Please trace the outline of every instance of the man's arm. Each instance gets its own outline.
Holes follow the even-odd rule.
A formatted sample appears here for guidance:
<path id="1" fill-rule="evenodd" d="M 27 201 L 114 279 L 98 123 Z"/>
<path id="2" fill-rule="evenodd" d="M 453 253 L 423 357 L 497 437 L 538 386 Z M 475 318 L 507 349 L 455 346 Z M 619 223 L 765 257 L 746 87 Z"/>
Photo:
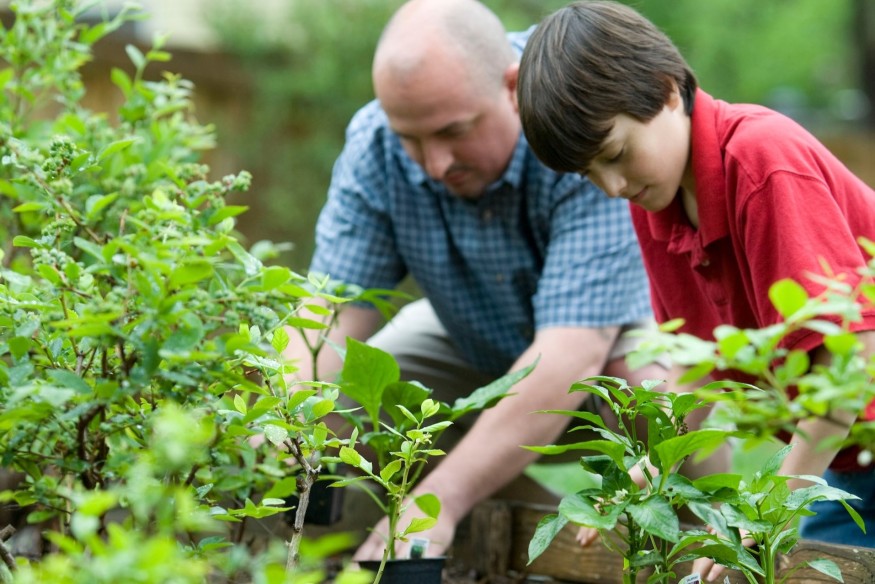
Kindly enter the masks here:
<path id="1" fill-rule="evenodd" d="M 433 493 L 441 500 L 442 508 L 436 527 L 422 535 L 431 540 L 428 556 L 442 555 L 452 542 L 456 524 L 479 502 L 487 498 L 520 474 L 539 455 L 520 447 L 524 445 L 542 445 L 552 443 L 565 431 L 568 421 L 565 417 L 532 413 L 544 409 L 578 410 L 588 393 L 580 392 L 569 393 L 570 386 L 583 378 L 600 374 L 618 333 L 618 327 L 598 329 L 561 327 L 543 330 L 537 333 L 534 341 L 513 366 L 512 370 L 519 370 L 541 357 L 534 370 L 510 390 L 515 394 L 504 399 L 492 408 L 481 413 L 471 429 L 416 489 L 416 493 Z M 355 560 L 378 559 L 382 553 L 384 542 L 377 534 L 372 534 L 356 553 Z M 385 525 L 378 525 L 376 531 L 385 530 Z"/>

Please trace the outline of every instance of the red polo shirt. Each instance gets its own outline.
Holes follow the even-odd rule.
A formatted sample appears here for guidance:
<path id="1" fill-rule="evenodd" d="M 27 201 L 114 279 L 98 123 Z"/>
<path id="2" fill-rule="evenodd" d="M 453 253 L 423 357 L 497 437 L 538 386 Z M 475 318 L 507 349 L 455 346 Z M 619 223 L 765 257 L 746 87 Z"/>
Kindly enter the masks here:
<path id="1" fill-rule="evenodd" d="M 700 226 L 695 230 L 685 215 L 679 197 L 662 212 L 652 213 L 631 204 L 632 216 L 651 283 L 652 302 L 657 320 L 686 319 L 682 331 L 710 340 L 717 325 L 730 324 L 740 328 L 762 328 L 782 320 L 767 296 L 771 285 L 782 278 L 793 278 L 815 296 L 823 289 L 807 275 L 823 273 L 823 264 L 852 284 L 860 279 L 857 270 L 869 260 L 856 241 L 861 235 L 875 240 L 875 192 L 844 167 L 824 146 L 791 119 L 760 106 L 728 104 L 698 90 L 692 115 L 691 148 Z M 804 329 L 788 337 L 786 347 L 809 351 L 822 344 L 822 336 Z M 852 330 L 875 330 L 875 309 L 865 311 L 862 322 L 852 323 Z M 852 468 L 856 465 L 854 453 L 841 453 L 831 465 L 836 470 Z M 866 417 L 875 420 L 875 402 L 867 408 Z"/>

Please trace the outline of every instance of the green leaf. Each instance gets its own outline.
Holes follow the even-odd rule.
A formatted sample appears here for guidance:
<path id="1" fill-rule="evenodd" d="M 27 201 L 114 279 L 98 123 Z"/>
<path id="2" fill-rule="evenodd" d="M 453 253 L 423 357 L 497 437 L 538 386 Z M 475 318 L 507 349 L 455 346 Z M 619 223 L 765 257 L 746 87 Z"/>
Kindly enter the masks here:
<path id="1" fill-rule="evenodd" d="M 226 246 L 227 248 L 238 261 L 243 265 L 244 271 L 247 276 L 255 276 L 263 267 L 262 262 L 243 248 L 240 244 L 235 241 L 229 241 Z"/>
<path id="2" fill-rule="evenodd" d="M 710 452 L 722 445 L 732 433 L 728 431 L 719 429 L 709 428 L 690 432 L 686 434 L 665 440 L 654 447 L 662 463 L 664 469 L 668 469 L 681 462 L 684 458 L 697 451 Z"/>
<path id="3" fill-rule="evenodd" d="M 380 407 L 384 390 L 388 384 L 397 382 L 400 377 L 400 371 L 398 365 L 393 356 L 377 348 L 350 338 L 347 344 L 345 357 L 339 386 L 342 393 L 355 401 L 363 407 L 374 424 L 378 424 Z"/>
<path id="4" fill-rule="evenodd" d="M 119 197 L 119 193 L 112 193 L 107 195 L 94 195 L 88 198 L 86 202 L 86 218 L 89 220 L 93 220 L 100 216 L 101 212 Z"/>
<path id="5" fill-rule="evenodd" d="M 15 206 L 11 211 L 18 213 L 22 213 L 32 211 L 39 211 L 45 209 L 47 205 L 45 203 L 37 202 L 28 202 Z"/>
<path id="6" fill-rule="evenodd" d="M 118 140 L 111 143 L 102 149 L 97 156 L 97 162 L 99 163 L 116 153 L 128 148 L 139 139 L 135 138 L 128 138 L 126 139 Z"/>
<path id="7" fill-rule="evenodd" d="M 469 396 L 457 399 L 453 405 L 449 420 L 454 421 L 466 413 L 473 411 L 479 411 L 490 407 L 499 400 L 507 395 L 510 389 L 521 380 L 530 374 L 537 364 L 537 360 L 532 364 L 518 371 L 509 373 L 487 385 L 473 391 Z"/>
<path id="8" fill-rule="evenodd" d="M 265 291 L 276 289 L 289 281 L 292 277 L 291 271 L 288 268 L 280 266 L 270 266 L 262 272 L 262 287 Z"/>
<path id="9" fill-rule="evenodd" d="M 237 216 L 247 211 L 249 207 L 243 206 L 226 205 L 215 212 L 210 216 L 208 223 L 210 225 L 215 225 L 228 218 Z"/>
<path id="10" fill-rule="evenodd" d="M 239 394 L 234 396 L 234 403 L 236 410 L 244 415 L 247 411 L 247 406 L 246 402 L 243 397 Z"/>
<path id="11" fill-rule="evenodd" d="M 804 288 L 792 279 L 783 279 L 774 283 L 769 289 L 768 295 L 772 303 L 781 315 L 785 318 L 792 316 L 806 304 L 809 298 L 808 294 Z"/>
<path id="12" fill-rule="evenodd" d="M 657 495 L 652 495 L 640 503 L 627 505 L 626 510 L 645 531 L 667 541 L 674 542 L 678 541 L 680 529 L 679 521 L 676 512 L 667 499 Z"/>
<path id="13" fill-rule="evenodd" d="M 78 393 L 86 395 L 92 393 L 92 388 L 82 377 L 70 371 L 58 369 L 51 369 L 46 372 L 48 377 L 56 384 L 61 387 L 73 389 Z"/>
<path id="14" fill-rule="evenodd" d="M 404 537 L 409 534 L 416 533 L 429 530 L 435 526 L 438 520 L 430 517 L 424 518 L 416 518 L 412 519 L 409 525 L 400 536 Z"/>
<path id="15" fill-rule="evenodd" d="M 94 258 L 102 261 L 104 260 L 102 247 L 92 242 L 76 236 L 73 241 L 74 245 L 83 251 L 94 257 Z"/>
<path id="16" fill-rule="evenodd" d="M 578 494 L 567 496 L 561 500 L 558 510 L 561 515 L 573 523 L 587 527 L 609 530 L 614 529 L 618 518 L 624 511 L 625 505 L 621 504 L 611 505 L 599 512 L 596 507 L 596 502 L 590 497 Z"/>
<path id="17" fill-rule="evenodd" d="M 290 432 L 284 428 L 271 424 L 266 424 L 264 427 L 264 432 L 267 439 L 277 447 L 282 447 Z"/>
<path id="18" fill-rule="evenodd" d="M 125 71 L 114 66 L 111 71 L 111 80 L 122 92 L 125 97 L 129 97 L 132 90 L 132 81 Z"/>
<path id="19" fill-rule="evenodd" d="M 441 510 L 441 504 L 439 498 L 433 494 L 427 493 L 414 498 L 414 502 L 418 508 L 429 517 L 433 518 L 437 518 Z"/>
<path id="20" fill-rule="evenodd" d="M 841 570 L 837 564 L 834 561 L 826 559 L 815 559 L 807 562 L 808 566 L 817 571 L 840 582 L 844 582 Z"/>
<path id="21" fill-rule="evenodd" d="M 201 259 L 189 259 L 172 270 L 169 282 L 169 288 L 176 288 L 183 285 L 195 283 L 210 277 L 213 275 L 214 271 L 212 264 L 205 260 Z"/>
<path id="22" fill-rule="evenodd" d="M 824 337 L 824 344 L 831 354 L 835 355 L 846 356 L 852 354 L 860 344 L 855 334 L 848 332 L 847 333 L 828 335 Z"/>
<path id="23" fill-rule="evenodd" d="M 390 463 L 386 464 L 384 468 L 379 472 L 380 476 L 385 482 L 389 482 L 392 478 L 396 474 L 402 469 L 403 464 L 402 460 L 398 459 L 393 459 Z"/>
<path id="24" fill-rule="evenodd" d="M 146 64 L 146 60 L 144 56 L 140 50 L 136 46 L 128 44 L 130 45 L 126 45 L 125 49 L 128 56 L 138 71 L 143 69 Z"/>
<path id="25" fill-rule="evenodd" d="M 528 547 L 528 560 L 527 565 L 529 565 L 543 553 L 568 522 L 567 518 L 555 514 L 551 514 L 541 519 L 538 524 Z"/>
<path id="26" fill-rule="evenodd" d="M 21 235 L 13 237 L 13 245 L 17 247 L 40 248 L 45 247 L 29 237 Z"/>

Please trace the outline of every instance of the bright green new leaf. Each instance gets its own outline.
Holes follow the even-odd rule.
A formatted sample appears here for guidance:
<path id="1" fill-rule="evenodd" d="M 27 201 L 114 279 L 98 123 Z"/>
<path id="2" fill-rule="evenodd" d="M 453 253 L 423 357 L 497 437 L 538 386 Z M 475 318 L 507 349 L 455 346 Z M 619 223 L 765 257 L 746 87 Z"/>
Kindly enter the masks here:
<path id="1" fill-rule="evenodd" d="M 783 279 L 774 283 L 769 289 L 769 297 L 772 303 L 781 315 L 785 318 L 792 316 L 805 305 L 809 298 L 808 294 L 804 288 L 792 279 Z"/>
<path id="2" fill-rule="evenodd" d="M 400 536 L 402 538 L 411 533 L 416 533 L 429 530 L 435 526 L 438 520 L 430 517 L 425 518 L 416 518 L 412 519 L 409 525 Z"/>
<path id="3" fill-rule="evenodd" d="M 653 447 L 662 462 L 664 468 L 672 468 L 686 457 L 698 451 L 707 454 L 720 446 L 731 436 L 731 432 L 724 430 L 712 428 L 708 428 L 689 432 L 666 440 Z"/>
<path id="4" fill-rule="evenodd" d="M 441 509 L 441 504 L 439 498 L 433 494 L 428 493 L 415 497 L 414 501 L 417 507 L 429 517 L 436 518 L 439 516 Z"/>
<path id="5" fill-rule="evenodd" d="M 380 472 L 380 476 L 383 481 L 388 482 L 402 469 L 403 463 L 400 459 L 393 459 L 390 463 L 386 464 Z"/>

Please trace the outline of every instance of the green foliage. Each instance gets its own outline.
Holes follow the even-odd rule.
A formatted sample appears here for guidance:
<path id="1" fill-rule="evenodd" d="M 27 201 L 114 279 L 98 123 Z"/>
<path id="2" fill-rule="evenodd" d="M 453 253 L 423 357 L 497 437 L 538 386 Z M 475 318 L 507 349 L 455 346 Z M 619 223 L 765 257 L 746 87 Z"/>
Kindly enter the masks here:
<path id="1" fill-rule="evenodd" d="M 601 483 L 564 497 L 557 514 L 543 519 L 530 545 L 530 559 L 537 558 L 568 521 L 598 530 L 607 546 L 624 556 L 628 582 L 646 565 L 655 569 L 648 581 L 667 581 L 676 563 L 706 557 L 743 572 L 750 582 L 775 582 L 776 554 L 790 551 L 799 538 L 795 526 L 799 517 L 813 514 L 807 507 L 815 501 L 840 501 L 859 528 L 865 530 L 861 516 L 845 502 L 858 497 L 828 486 L 819 476 L 780 476 L 778 472 L 791 447 L 780 449 L 748 479 L 739 474 L 711 475 L 690 482 L 678 473 L 680 464 L 688 456 L 715 446 L 732 434 L 718 428 L 731 427 L 759 442 L 775 437 L 780 432 L 793 433 L 800 422 L 817 418 L 843 419 L 837 412 L 863 412 L 875 398 L 872 376 L 875 371 L 875 356 L 864 354 L 864 343 L 851 331 L 875 301 L 875 257 L 859 271 L 863 277 L 855 287 L 841 277 L 812 277 L 824 290 L 812 298 L 798 282 L 783 279 L 770 287 L 769 298 L 783 320 L 757 330 L 719 325 L 711 342 L 678 331 L 683 321 L 668 321 L 658 331 L 648 332 L 628 363 L 633 369 L 668 354 L 674 363 L 688 368 L 680 383 L 696 384 L 714 372 L 736 371 L 749 375 L 751 382 L 713 381 L 684 394 L 657 392 L 654 384 L 630 388 L 621 380 L 594 377 L 595 385 L 576 384 L 572 390 L 594 392 L 609 404 L 619 423 L 619 431 L 609 427 L 600 416 L 585 412 L 558 412 L 586 422 L 582 428 L 596 432 L 602 438 L 572 445 L 532 447 L 535 451 L 550 455 L 572 449 L 598 452 L 580 459 L 586 473 L 601 477 Z M 861 446 L 860 464 L 869 464 L 875 445 L 872 422 L 856 421 L 847 437 L 825 439 L 817 447 Z M 786 348 L 800 334 L 820 334 L 830 359 L 812 361 L 807 352 Z M 716 427 L 687 432 L 684 417 L 693 410 L 717 402 L 720 406 L 708 420 Z M 683 504 L 715 531 L 680 532 L 675 510 Z M 830 577 L 841 580 L 837 566 L 818 560 L 810 565 Z M 787 483 L 792 479 L 803 479 L 813 485 L 791 490 Z M 861 247 L 875 255 L 875 243 L 862 238 Z M 640 436 L 635 428 L 647 426 L 646 436 Z"/>
<path id="2" fill-rule="evenodd" d="M 169 72 L 158 81 L 145 81 L 143 71 L 150 63 L 170 60 L 159 37 L 147 53 L 128 46 L 132 70 L 114 69 L 111 77 L 123 97 L 115 116 L 86 110 L 78 70 L 90 57 L 91 45 L 131 16 L 126 9 L 115 20 L 89 25 L 80 23 L 85 6 L 75 1 L 21 2 L 12 3 L 16 21 L 0 37 L 3 89 L 0 98 L 0 226 L 5 243 L 0 270 L 0 450 L 4 467 L 24 475 L 18 487 L 0 494 L 3 501 L 29 510 L 28 521 L 43 524 L 56 551 L 34 563 L 22 562 L 15 578 L 24 582 L 198 582 L 241 578 L 263 582 L 322 581 L 304 571 L 287 574 L 284 545 L 272 546 L 263 554 L 252 554 L 240 542 L 244 523 L 285 511 L 282 498 L 256 498 L 258 492 L 287 492 L 285 476 L 336 442 L 322 419 L 332 410 L 337 389 L 288 395 L 285 377 L 295 369 L 281 357 L 292 331 L 308 326 L 296 313 L 316 296 L 335 304 L 343 301 L 320 291 L 325 282 L 305 278 L 283 267 L 264 264 L 275 252 L 268 243 L 246 250 L 235 235 L 235 220 L 247 207 L 227 204 L 228 195 L 248 190 L 251 178 L 247 171 L 212 181 L 199 155 L 215 145 L 213 129 L 194 120 L 190 83 Z M 255 448 L 248 439 L 263 433 L 271 446 Z"/>
<path id="3" fill-rule="evenodd" d="M 681 474 L 682 465 L 690 456 L 704 456 L 738 433 L 714 428 L 688 431 L 685 417 L 708 404 L 691 393 L 678 394 L 659 390 L 657 382 L 646 382 L 642 387 L 630 387 L 622 379 L 599 377 L 575 384 L 571 391 L 592 392 L 609 404 L 619 426 L 615 430 L 599 415 L 587 412 L 550 410 L 544 413 L 565 415 L 584 422 L 574 430 L 589 430 L 600 438 L 569 445 L 532 446 L 528 449 L 547 455 L 580 450 L 589 453 L 581 457 L 580 466 L 587 474 L 597 478 L 597 484 L 564 497 L 555 513 L 542 519 L 529 545 L 529 563 L 541 555 L 568 522 L 597 530 L 607 548 L 624 557 L 624 582 L 635 582 L 638 572 L 649 567 L 652 571 L 647 582 L 674 582 L 676 565 L 705 556 L 744 573 L 750 582 L 775 582 L 775 560 L 778 552 L 788 552 L 799 539 L 793 524 L 811 502 L 838 499 L 861 528 L 862 518 L 844 502 L 858 497 L 828 486 L 818 477 L 803 477 L 817 484 L 791 492 L 786 482 L 793 478 L 776 474 L 790 447 L 778 451 L 748 482 L 739 474 L 713 474 L 691 481 Z M 682 530 L 677 511 L 684 506 L 716 531 Z M 828 573 L 836 573 L 839 568 L 828 562 L 817 564 Z M 643 437 L 637 428 L 647 428 Z M 741 543 L 748 537 L 754 544 Z"/>
<path id="4" fill-rule="evenodd" d="M 354 409 L 343 413 L 354 427 L 352 437 L 340 450 L 337 458 L 325 457 L 325 462 L 342 462 L 360 471 L 362 475 L 336 482 L 331 486 L 342 487 L 369 480 L 382 489 L 383 497 L 373 497 L 390 522 L 387 543 L 378 574 L 379 579 L 386 561 L 395 557 L 395 541 L 409 541 L 406 536 L 433 528 L 440 511 L 440 501 L 432 494 L 423 494 L 408 500 L 409 495 L 431 457 L 442 456 L 445 452 L 434 447 L 440 436 L 452 423 L 463 415 L 489 408 L 506 396 L 513 385 L 529 374 L 535 365 L 510 373 L 456 401 L 452 405 L 438 402 L 430 398 L 431 390 L 416 382 L 401 381 L 398 366 L 392 355 L 349 338 L 339 385 L 341 392 L 364 409 L 364 416 Z M 407 526 L 399 526 L 400 518 L 411 504 L 415 504 L 426 516 L 414 518 Z M 355 448 L 359 439 L 374 456 L 370 461 Z"/>

